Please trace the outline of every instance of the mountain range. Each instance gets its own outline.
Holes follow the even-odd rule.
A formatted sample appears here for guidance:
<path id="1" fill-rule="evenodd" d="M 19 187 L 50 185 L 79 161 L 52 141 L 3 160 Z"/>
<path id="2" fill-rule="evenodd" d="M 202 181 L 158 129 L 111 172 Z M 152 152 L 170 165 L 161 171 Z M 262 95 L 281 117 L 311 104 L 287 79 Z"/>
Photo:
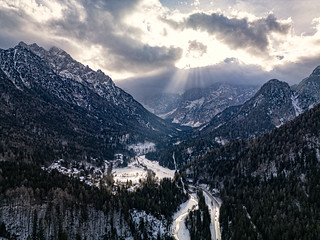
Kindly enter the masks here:
<path id="1" fill-rule="evenodd" d="M 311 74 L 310 76 L 302 80 L 298 85 L 290 87 L 288 83 L 273 79 L 264 84 L 256 94 L 242 105 L 234 106 L 228 108 L 213 117 L 209 123 L 204 127 L 200 131 L 202 135 L 214 135 L 219 139 L 224 139 L 225 141 L 229 141 L 237 139 L 242 139 L 253 138 L 261 135 L 290 121 L 300 114 L 316 105 L 316 104 L 320 103 L 320 82 L 319 67 L 317 67 Z"/>
<path id="2" fill-rule="evenodd" d="M 180 165 L 204 154 L 209 150 L 232 141 L 255 138 L 271 131 L 294 119 L 305 111 L 320 103 L 320 83 L 319 66 L 308 77 L 304 79 L 298 84 L 290 87 L 288 83 L 275 79 L 270 80 L 263 85 L 252 97 L 242 104 L 228 107 L 216 115 L 207 123 L 193 130 L 190 134 L 186 134 L 184 138 L 178 144 L 172 145 L 167 145 L 156 153 L 150 153 L 149 157 L 158 161 L 166 167 L 174 168 L 172 156 L 175 154 L 175 160 L 176 164 Z"/>
<path id="3" fill-rule="evenodd" d="M 147 102 L 150 110 L 166 119 L 161 118 L 148 111 L 130 95 L 115 85 L 111 79 L 100 70 L 96 71 L 74 60 L 68 53 L 56 47 L 46 50 L 36 44 L 28 45 L 21 41 L 16 47 L 0 51 L 0 238 L 11 239 L 157 239 L 173 240 L 171 231 L 173 215 L 187 198 L 188 182 L 197 186 L 206 186 L 209 191 L 217 193 L 222 200 L 220 219 L 222 239 L 319 239 L 320 233 L 319 223 L 320 215 L 319 196 L 320 160 L 320 66 L 294 87 L 276 79 L 269 80 L 260 88 L 217 83 L 206 89 L 190 89 L 181 95 L 165 94 L 154 97 Z M 147 153 L 147 159 L 158 160 L 162 165 L 177 170 L 173 179 L 163 178 L 160 182 L 145 165 L 147 177 L 135 184 L 129 181 L 120 185 L 114 184 L 112 170 L 114 157 L 133 159 L 136 155 L 130 146 L 135 145 L 138 149 L 144 142 L 146 146 L 157 146 L 157 151 Z M 188 226 L 194 233 L 203 231 L 204 218 L 200 211 L 189 210 Z M 45 167 L 57 160 L 64 165 L 65 175 L 54 168 Z M 202 194 L 202 212 L 209 212 Z M 85 174 L 92 182 L 81 181 L 80 172 Z M 211 237 L 208 230 L 205 235 Z"/>
<path id="4" fill-rule="evenodd" d="M 208 122 L 216 115 L 228 107 L 241 104 L 252 97 L 257 90 L 256 86 L 239 85 L 228 83 L 215 83 L 210 86 L 205 88 L 193 88 L 186 91 L 181 95 L 177 94 L 165 93 L 154 96 L 150 96 L 142 99 L 142 103 L 154 113 L 163 118 L 171 122 L 191 127 L 198 127 Z"/>
<path id="5" fill-rule="evenodd" d="M 33 152 L 50 156 L 55 155 L 65 158 L 69 157 L 82 159 L 91 157 L 105 159 L 113 159 L 113 151 L 126 151 L 127 145 L 147 141 L 156 143 L 177 134 L 178 130 L 174 126 L 155 116 L 148 111 L 131 96 L 116 86 L 111 79 L 100 70 L 94 71 L 78 62 L 63 50 L 54 47 L 47 51 L 36 44 L 28 45 L 22 42 L 15 47 L 5 50 L 0 50 L 0 73 L 3 90 L 1 94 L 1 106 L 2 124 L 1 139 L 7 139 L 2 142 L 2 148 L 10 150 L 12 156 L 23 158 Z M 26 146 L 23 154 L 14 150 L 17 141 Z M 39 148 L 42 144 L 46 148 Z"/>

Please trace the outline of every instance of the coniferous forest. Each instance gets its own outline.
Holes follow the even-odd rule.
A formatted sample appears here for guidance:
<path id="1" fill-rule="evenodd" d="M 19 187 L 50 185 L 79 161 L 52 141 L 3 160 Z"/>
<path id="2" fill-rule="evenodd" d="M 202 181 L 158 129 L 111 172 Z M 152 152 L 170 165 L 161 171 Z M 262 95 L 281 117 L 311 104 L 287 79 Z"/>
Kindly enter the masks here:
<path id="1" fill-rule="evenodd" d="M 218 149 L 213 150 L 204 157 L 196 160 L 188 166 L 197 181 L 209 184 L 213 187 L 218 188 L 223 202 L 221 209 L 220 218 L 223 239 L 320 239 L 320 180 L 320 158 L 319 154 L 320 126 L 320 106 L 316 106 L 293 121 L 261 137 L 248 141 L 238 141 L 230 143 Z"/>
<path id="2" fill-rule="evenodd" d="M 33 221 L 34 221 L 32 234 L 28 239 L 45 239 L 42 235 L 43 229 L 53 221 L 58 223 L 52 234 L 57 239 L 69 239 L 70 234 L 67 233 L 71 226 L 63 226 L 62 221 L 66 216 L 67 212 L 79 212 L 80 219 L 76 221 L 87 222 L 91 210 L 100 211 L 111 219 L 107 221 L 105 228 L 109 228 L 106 232 L 105 239 L 121 239 L 113 225 L 113 214 L 120 213 L 119 221 L 126 221 L 123 225 L 129 227 L 132 234 L 136 239 L 140 239 L 146 229 L 142 225 L 137 229 L 133 223 L 130 214 L 130 210 L 135 209 L 144 211 L 157 217 L 164 216 L 169 227 L 172 221 L 171 217 L 178 207 L 187 197 L 172 179 L 163 179 L 159 184 L 152 179 L 148 178 L 136 192 L 131 192 L 121 187 L 111 191 L 106 188 L 99 188 L 85 184 L 76 179 L 68 177 L 54 170 L 50 173 L 33 164 L 6 162 L 0 162 L 0 200 L 4 206 L 14 207 L 16 203 L 20 203 L 26 208 L 32 209 Z M 14 235 L 10 234 L 3 223 L 0 223 L 0 237 L 6 237 L 10 239 L 15 239 Z M 39 212 L 44 204 L 46 205 L 46 214 L 40 219 Z M 81 240 L 80 235 L 73 235 Z M 169 239 L 170 235 L 164 238 Z M 78 229 L 79 232 L 84 229 Z"/>

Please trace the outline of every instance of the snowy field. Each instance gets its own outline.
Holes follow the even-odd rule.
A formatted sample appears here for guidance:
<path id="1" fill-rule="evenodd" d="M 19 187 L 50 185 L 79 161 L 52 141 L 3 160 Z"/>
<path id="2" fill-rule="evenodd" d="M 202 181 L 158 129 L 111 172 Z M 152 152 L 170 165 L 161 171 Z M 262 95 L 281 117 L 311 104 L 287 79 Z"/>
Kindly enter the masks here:
<path id="1" fill-rule="evenodd" d="M 180 207 L 179 211 L 174 214 L 173 219 L 174 219 L 172 227 L 173 234 L 176 240 L 186 240 L 190 239 L 190 234 L 188 230 L 185 225 L 185 220 L 189 212 L 198 208 L 198 203 L 197 196 L 194 192 L 194 194 L 190 194 L 190 198 L 184 203 L 180 205 Z"/>
<path id="2" fill-rule="evenodd" d="M 155 177 L 159 179 L 159 180 L 165 178 L 171 178 L 171 180 L 174 176 L 175 171 L 160 166 L 158 162 L 152 161 L 146 159 L 145 155 L 143 155 L 138 157 L 126 167 L 124 168 L 115 168 L 112 172 L 115 182 L 124 183 L 128 181 L 132 181 L 133 184 L 138 183 L 140 179 L 145 179 L 147 176 L 147 170 L 151 170 L 155 173 Z"/>

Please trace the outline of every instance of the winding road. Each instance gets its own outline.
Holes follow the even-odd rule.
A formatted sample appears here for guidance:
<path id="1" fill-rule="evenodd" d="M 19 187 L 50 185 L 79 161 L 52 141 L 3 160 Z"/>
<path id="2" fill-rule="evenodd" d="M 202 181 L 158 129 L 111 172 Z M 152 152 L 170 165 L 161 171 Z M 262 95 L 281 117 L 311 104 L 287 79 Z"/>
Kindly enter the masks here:
<path id="1" fill-rule="evenodd" d="M 198 203 L 196 194 L 189 194 L 190 196 L 189 200 L 182 204 L 179 211 L 173 217 L 174 221 L 172 226 L 174 238 L 177 240 L 185 240 L 190 239 L 189 231 L 186 228 L 185 223 L 185 219 L 189 212 L 197 208 L 198 207 Z M 211 236 L 212 240 L 221 240 L 221 235 L 219 221 L 220 206 L 218 202 L 206 189 L 199 187 L 203 192 L 210 212 L 212 229 L 211 229 Z M 188 187 L 196 190 L 197 188 L 189 185 Z"/>
<path id="2" fill-rule="evenodd" d="M 185 225 L 185 220 L 190 211 L 194 210 L 198 207 L 198 203 L 196 194 L 189 194 L 190 198 L 184 203 L 180 206 L 180 210 L 174 215 L 173 219 L 174 219 L 172 228 L 173 230 L 173 234 L 175 239 L 179 240 L 183 240 L 190 239 L 190 235 Z"/>

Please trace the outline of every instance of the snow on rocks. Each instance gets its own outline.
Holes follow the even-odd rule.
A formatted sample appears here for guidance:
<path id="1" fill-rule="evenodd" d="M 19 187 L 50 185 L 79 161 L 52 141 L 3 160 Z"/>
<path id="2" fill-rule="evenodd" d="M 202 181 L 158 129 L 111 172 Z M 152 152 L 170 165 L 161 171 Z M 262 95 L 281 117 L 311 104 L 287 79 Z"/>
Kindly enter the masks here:
<path id="1" fill-rule="evenodd" d="M 296 115 L 296 116 L 300 115 L 303 111 L 301 107 L 299 105 L 298 97 L 299 97 L 298 95 L 294 95 L 291 97 L 292 103 L 292 104 L 294 108 Z"/>

